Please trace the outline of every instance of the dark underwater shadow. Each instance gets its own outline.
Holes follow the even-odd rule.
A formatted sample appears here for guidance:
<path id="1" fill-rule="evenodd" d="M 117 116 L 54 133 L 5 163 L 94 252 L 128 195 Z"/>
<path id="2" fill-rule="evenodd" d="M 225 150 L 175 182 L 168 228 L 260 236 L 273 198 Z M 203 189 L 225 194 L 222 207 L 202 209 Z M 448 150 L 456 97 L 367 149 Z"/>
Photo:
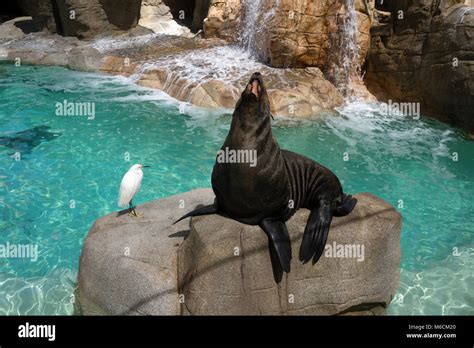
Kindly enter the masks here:
<path id="1" fill-rule="evenodd" d="M 51 141 L 62 135 L 62 133 L 59 133 L 50 131 L 50 127 L 48 126 L 41 125 L 15 133 L 10 136 L 0 136 L 0 150 L 5 149 L 9 149 L 14 151 L 8 155 L 12 155 L 18 152 L 22 155 L 29 154 L 39 145 L 44 142 Z"/>

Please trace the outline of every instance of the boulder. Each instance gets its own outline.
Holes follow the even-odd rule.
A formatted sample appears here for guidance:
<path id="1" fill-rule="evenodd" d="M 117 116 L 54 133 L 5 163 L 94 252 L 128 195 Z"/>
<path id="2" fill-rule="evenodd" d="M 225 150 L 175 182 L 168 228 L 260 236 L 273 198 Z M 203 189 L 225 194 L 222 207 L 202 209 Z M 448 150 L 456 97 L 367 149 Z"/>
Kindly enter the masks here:
<path id="1" fill-rule="evenodd" d="M 340 92 L 325 78 L 321 70 L 314 67 L 303 69 L 295 69 L 287 72 L 284 78 L 291 87 L 274 86 L 279 88 L 274 88 L 271 83 L 267 85 L 271 88 L 268 91 L 270 101 L 271 111 L 274 115 L 303 118 L 313 117 L 320 112 L 333 109 L 341 105 L 345 101 Z"/>
<path id="2" fill-rule="evenodd" d="M 78 47 L 71 49 L 68 55 L 68 67 L 75 70 L 86 71 L 97 71 L 102 65 L 102 61 L 103 55 L 96 49 L 92 47 L 88 46 Z"/>
<path id="3" fill-rule="evenodd" d="M 155 68 L 149 69 L 141 75 L 137 83 L 142 86 L 156 89 L 165 90 L 166 81 L 170 72 L 167 68 L 161 67 L 163 68 Z"/>
<path id="4" fill-rule="evenodd" d="M 153 30 L 153 32 L 179 36 L 191 37 L 192 35 L 190 30 L 185 26 L 179 24 L 174 20 L 170 9 L 163 0 L 142 0 L 140 15 L 139 25 L 146 28 Z"/>
<path id="5" fill-rule="evenodd" d="M 205 107 L 217 107 L 234 108 L 237 101 L 240 95 L 239 91 L 234 87 L 222 81 L 213 79 L 209 81 L 204 82 L 197 85 L 190 94 L 188 100 L 194 105 Z"/>
<path id="6" fill-rule="evenodd" d="M 134 72 L 137 67 L 137 62 L 132 62 L 129 58 L 125 58 L 116 56 L 110 56 L 108 55 L 103 58 L 100 66 L 100 70 L 107 73 L 112 75 L 116 75 L 129 76 L 134 73 Z"/>
<path id="7" fill-rule="evenodd" d="M 136 209 L 143 217 L 133 218 L 125 214 L 118 216 L 114 212 L 95 221 L 85 240 L 80 260 L 76 298 L 76 312 L 88 315 L 96 314 L 175 315 L 181 314 L 181 305 L 179 301 L 179 288 L 177 275 L 178 265 L 178 249 L 185 236 L 189 235 L 189 227 L 185 224 L 171 225 L 178 217 L 199 204 L 211 204 L 214 197 L 211 190 L 199 189 L 183 194 L 160 199 L 140 205 Z"/>
<path id="8" fill-rule="evenodd" d="M 21 63 L 48 65 L 69 66 L 69 58 L 73 66 L 76 60 L 73 53 L 70 57 L 70 54 L 73 49 L 76 55 L 84 55 L 90 52 L 86 50 L 76 49 L 80 46 L 78 38 L 68 38 L 57 35 L 50 35 L 42 32 L 40 33 L 32 33 L 24 36 L 16 40 L 2 44 L 0 50 L 5 59 L 14 61 L 19 58 Z M 0 27 L 0 33 L 3 33 L 3 30 L 7 23 L 3 23 Z"/>
<path id="9" fill-rule="evenodd" d="M 138 206 L 136 211 L 144 215 L 138 218 L 112 213 L 96 220 L 85 240 L 79 266 L 78 287 L 76 293 L 76 311 L 83 314 L 184 315 L 232 315 L 279 314 L 294 315 L 303 314 L 320 315 L 343 314 L 380 314 L 391 301 L 399 283 L 401 216 L 391 205 L 372 195 L 365 193 L 357 195 L 359 202 L 354 211 L 348 216 L 333 219 L 325 252 L 317 265 L 302 265 L 296 258 L 309 211 L 300 209 L 287 223 L 293 250 L 292 270 L 279 285 L 274 283 L 265 234 L 258 227 L 246 225 L 218 215 L 198 217 L 172 225 L 173 221 L 199 204 L 209 204 L 215 199 L 211 189 L 198 189 L 189 192 L 157 200 Z"/>
<path id="10" fill-rule="evenodd" d="M 281 75 L 277 69 L 262 67 L 260 70 L 267 82 L 271 111 L 275 116 L 282 116 L 302 118 L 314 117 L 318 112 L 332 109 L 341 105 L 344 99 L 337 89 L 327 80 L 318 68 L 312 68 L 287 70 Z M 200 82 L 189 80 L 186 73 L 170 67 L 148 68 L 140 77 L 138 84 L 148 87 L 159 89 L 179 100 L 189 102 L 195 105 L 205 107 L 217 107 L 234 108 L 242 90 L 250 75 L 234 76 L 226 76 L 224 81 L 217 79 L 204 79 Z"/>

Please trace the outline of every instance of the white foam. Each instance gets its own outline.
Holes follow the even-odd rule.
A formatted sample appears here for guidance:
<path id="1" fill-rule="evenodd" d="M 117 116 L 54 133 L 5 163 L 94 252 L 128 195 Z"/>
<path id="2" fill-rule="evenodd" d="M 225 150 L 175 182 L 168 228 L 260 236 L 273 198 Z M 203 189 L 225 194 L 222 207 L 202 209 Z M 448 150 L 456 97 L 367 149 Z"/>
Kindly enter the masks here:
<path id="1" fill-rule="evenodd" d="M 161 67 L 165 67 L 177 74 L 185 78 L 190 82 L 201 82 L 216 79 L 236 85 L 235 84 L 243 77 L 249 77 L 254 71 L 269 68 L 258 62 L 252 57 L 250 53 L 236 46 L 220 46 L 212 48 L 197 50 L 160 58 L 152 62 L 145 63 L 138 73 L 151 69 Z"/>
<path id="2" fill-rule="evenodd" d="M 151 41 L 157 37 L 163 35 L 162 33 L 153 33 L 149 34 L 135 37 L 121 37 L 117 38 L 109 37 L 104 37 L 94 40 L 91 46 L 97 50 L 102 53 L 108 52 L 113 50 L 145 46 Z"/>
<path id="3" fill-rule="evenodd" d="M 346 141 L 349 146 L 353 147 L 357 145 L 356 138 L 362 140 L 364 148 L 371 148 L 376 152 L 381 151 L 380 144 L 385 144 L 383 151 L 387 152 L 394 156 L 426 156 L 426 149 L 430 149 L 434 159 L 438 156 L 449 156 L 449 142 L 453 140 L 454 131 L 438 129 L 430 126 L 422 119 L 417 120 L 401 115 L 387 115 L 382 113 L 382 102 L 363 102 L 359 101 L 346 104 L 336 110 L 340 117 L 326 117 L 325 121 L 328 126 L 337 136 Z M 356 137 L 353 133 L 359 133 Z"/>

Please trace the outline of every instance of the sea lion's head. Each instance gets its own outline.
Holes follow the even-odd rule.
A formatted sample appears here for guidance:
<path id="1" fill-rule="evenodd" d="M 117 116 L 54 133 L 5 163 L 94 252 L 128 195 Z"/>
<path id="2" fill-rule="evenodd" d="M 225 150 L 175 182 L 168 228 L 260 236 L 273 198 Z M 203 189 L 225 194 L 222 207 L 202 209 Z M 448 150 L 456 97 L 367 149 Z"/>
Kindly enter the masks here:
<path id="1" fill-rule="evenodd" d="M 268 117 L 271 117 L 269 100 L 261 72 L 255 72 L 251 77 L 249 81 L 246 85 L 236 106 L 236 111 L 239 111 L 239 114 L 251 117 L 257 119 Z"/>

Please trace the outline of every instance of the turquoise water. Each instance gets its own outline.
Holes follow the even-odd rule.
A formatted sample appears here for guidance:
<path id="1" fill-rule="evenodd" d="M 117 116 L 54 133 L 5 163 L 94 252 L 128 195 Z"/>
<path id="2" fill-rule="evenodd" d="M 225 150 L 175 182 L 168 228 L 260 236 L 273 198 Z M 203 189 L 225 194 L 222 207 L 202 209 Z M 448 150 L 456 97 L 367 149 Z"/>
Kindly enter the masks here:
<path id="1" fill-rule="evenodd" d="M 33 244 L 39 247 L 39 260 L 0 258 L 0 314 L 72 314 L 73 295 L 81 246 L 94 219 L 118 209 L 116 205 L 119 184 L 123 175 L 134 162 L 150 165 L 136 199 L 140 203 L 200 187 L 209 187 L 214 157 L 228 131 L 231 111 L 199 109 L 171 100 L 159 92 L 139 87 L 122 78 L 71 71 L 55 67 L 16 66 L 0 64 L 0 244 Z M 377 104 L 353 103 L 341 108 L 338 114 L 321 115 L 321 120 L 294 121 L 280 118 L 275 122 L 274 133 L 281 146 L 306 155 L 330 167 L 342 180 L 346 193 L 369 191 L 398 207 L 403 216 L 401 277 L 399 290 L 389 309 L 390 314 L 473 314 L 474 310 L 473 249 L 474 146 L 457 130 L 431 120 L 413 120 L 403 117 L 380 115 Z M 84 116 L 55 116 L 55 103 L 64 101 L 95 102 L 95 119 Z M 451 160 L 453 152 L 458 153 L 458 161 Z M 22 160 L 16 161 L 15 152 L 20 152 Z M 453 256 L 453 248 L 459 252 L 460 256 Z M 344 162 L 345 151 L 350 159 Z"/>

